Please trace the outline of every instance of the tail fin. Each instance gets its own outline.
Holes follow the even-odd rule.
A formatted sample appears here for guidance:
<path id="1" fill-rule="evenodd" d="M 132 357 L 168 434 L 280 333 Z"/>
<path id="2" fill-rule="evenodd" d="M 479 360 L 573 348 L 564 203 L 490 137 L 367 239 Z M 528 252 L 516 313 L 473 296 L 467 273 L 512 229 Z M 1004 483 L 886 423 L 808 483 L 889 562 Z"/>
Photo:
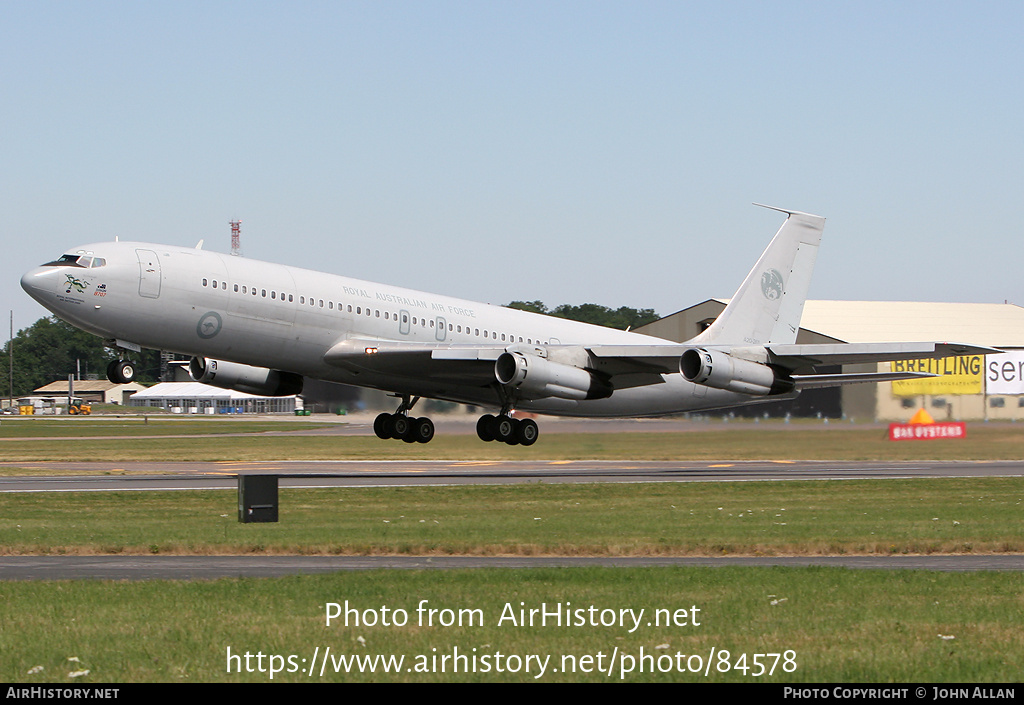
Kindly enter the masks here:
<path id="1" fill-rule="evenodd" d="M 795 343 L 825 221 L 823 217 L 765 206 L 786 213 L 788 217 L 724 310 L 710 327 L 691 341 L 697 344 L 758 345 Z"/>

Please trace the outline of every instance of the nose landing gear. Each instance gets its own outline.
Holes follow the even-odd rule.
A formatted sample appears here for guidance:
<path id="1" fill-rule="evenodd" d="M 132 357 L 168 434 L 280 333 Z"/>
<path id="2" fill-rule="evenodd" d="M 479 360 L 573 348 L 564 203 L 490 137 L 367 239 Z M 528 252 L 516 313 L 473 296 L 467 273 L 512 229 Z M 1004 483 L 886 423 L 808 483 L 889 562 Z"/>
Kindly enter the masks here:
<path id="1" fill-rule="evenodd" d="M 124 359 L 120 360 L 115 360 L 110 363 L 107 368 L 106 373 L 108 380 L 116 384 L 125 384 L 134 381 L 136 374 L 135 364 L 129 360 Z"/>

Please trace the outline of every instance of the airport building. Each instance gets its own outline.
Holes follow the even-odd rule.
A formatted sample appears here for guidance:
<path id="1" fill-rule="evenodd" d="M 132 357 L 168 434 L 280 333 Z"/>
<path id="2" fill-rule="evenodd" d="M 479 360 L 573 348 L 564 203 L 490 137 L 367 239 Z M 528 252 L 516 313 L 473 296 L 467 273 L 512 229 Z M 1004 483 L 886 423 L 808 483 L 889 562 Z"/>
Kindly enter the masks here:
<path id="1" fill-rule="evenodd" d="M 796 343 L 800 344 L 835 343 L 960 342 L 1008 350 L 1004 355 L 972 356 L 935 361 L 850 365 L 821 372 L 866 372 L 895 370 L 930 372 L 939 376 L 931 379 L 873 384 L 856 384 L 804 392 L 795 401 L 767 403 L 736 412 L 751 415 L 792 415 L 888 421 L 906 420 L 919 408 L 924 408 L 937 420 L 1024 420 L 1024 308 L 1011 304 L 975 304 L 953 303 L 807 300 Z M 728 304 L 728 299 L 710 299 L 635 330 L 678 342 L 690 340 L 710 325 Z"/>
<path id="2" fill-rule="evenodd" d="M 167 409 L 174 413 L 195 414 L 278 413 L 293 413 L 297 408 L 302 409 L 302 401 L 295 395 L 280 397 L 260 396 L 232 390 L 223 389 L 196 382 L 167 382 L 155 385 L 132 396 L 130 405 L 134 407 L 155 407 Z"/>
<path id="3" fill-rule="evenodd" d="M 133 394 L 147 389 L 143 385 L 135 382 L 120 384 L 104 380 L 74 380 L 73 385 L 73 395 L 89 403 L 98 403 L 126 405 Z M 32 396 L 50 396 L 54 397 L 67 396 L 69 392 L 69 383 L 66 379 L 53 382 L 33 391 Z"/>

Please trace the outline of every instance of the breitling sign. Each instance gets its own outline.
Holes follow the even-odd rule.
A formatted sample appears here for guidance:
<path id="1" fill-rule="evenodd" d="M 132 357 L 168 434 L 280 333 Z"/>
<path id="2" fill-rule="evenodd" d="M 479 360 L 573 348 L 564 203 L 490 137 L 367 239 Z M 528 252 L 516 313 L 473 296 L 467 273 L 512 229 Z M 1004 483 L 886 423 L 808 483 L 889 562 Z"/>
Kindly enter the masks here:
<path id="1" fill-rule="evenodd" d="M 892 393 L 899 396 L 936 395 L 973 395 L 982 393 L 984 361 L 984 355 L 969 355 L 951 358 L 898 361 L 891 363 L 893 372 L 918 372 L 938 375 L 934 377 L 892 382 Z"/>

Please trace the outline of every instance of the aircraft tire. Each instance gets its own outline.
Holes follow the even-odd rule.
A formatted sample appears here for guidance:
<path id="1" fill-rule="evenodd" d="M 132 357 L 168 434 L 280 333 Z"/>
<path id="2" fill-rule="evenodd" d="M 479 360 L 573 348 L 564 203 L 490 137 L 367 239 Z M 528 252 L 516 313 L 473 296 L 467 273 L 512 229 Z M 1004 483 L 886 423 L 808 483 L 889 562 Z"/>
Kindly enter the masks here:
<path id="1" fill-rule="evenodd" d="M 392 437 L 398 439 L 404 439 L 410 430 L 411 426 L 411 422 L 409 418 L 402 414 L 392 414 Z"/>
<path id="2" fill-rule="evenodd" d="M 378 415 L 375 419 L 373 425 L 374 432 L 377 437 L 381 439 L 388 439 L 392 438 L 392 432 L 393 424 L 391 419 L 392 415 L 386 412 Z"/>
<path id="3" fill-rule="evenodd" d="M 426 417 L 422 417 L 415 420 L 412 425 L 412 434 L 415 440 L 420 443 L 429 443 L 434 436 L 435 429 L 432 421 Z"/>
<path id="4" fill-rule="evenodd" d="M 108 380 L 116 384 L 125 384 L 134 381 L 135 377 L 135 368 L 133 363 L 129 360 L 118 360 L 112 362 L 107 369 Z"/>
<path id="5" fill-rule="evenodd" d="M 518 422 L 516 433 L 516 437 L 519 443 L 524 446 L 528 446 L 532 445 L 537 441 L 539 434 L 539 428 L 535 421 L 531 419 L 523 419 Z"/>
<path id="6" fill-rule="evenodd" d="M 478 436 L 482 441 L 489 442 L 495 440 L 492 428 L 496 418 L 492 415 L 487 414 L 480 417 L 477 423 L 477 428 L 476 428 Z"/>
<path id="7" fill-rule="evenodd" d="M 516 420 L 506 415 L 497 416 L 492 427 L 495 440 L 507 443 L 515 439 L 517 424 Z"/>

